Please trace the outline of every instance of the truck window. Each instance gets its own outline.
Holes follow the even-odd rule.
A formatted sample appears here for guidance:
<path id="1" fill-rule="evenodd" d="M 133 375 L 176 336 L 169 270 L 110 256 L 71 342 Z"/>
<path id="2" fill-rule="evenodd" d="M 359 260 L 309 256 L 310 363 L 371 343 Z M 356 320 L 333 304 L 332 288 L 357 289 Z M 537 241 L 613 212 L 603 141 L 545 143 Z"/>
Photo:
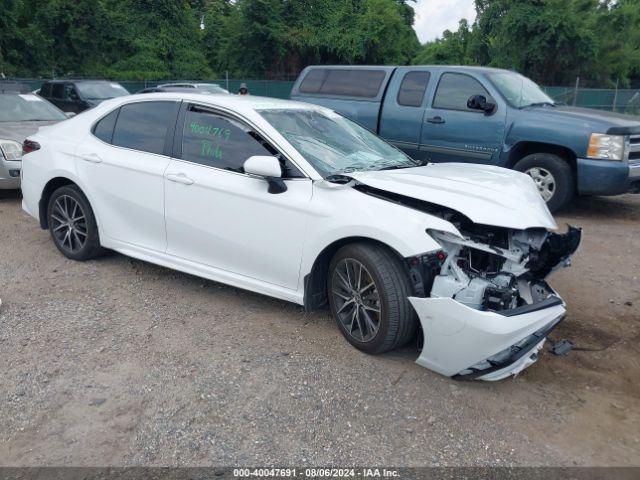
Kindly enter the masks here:
<path id="1" fill-rule="evenodd" d="M 445 73 L 441 76 L 433 103 L 433 108 L 468 111 L 477 112 L 467 108 L 467 102 L 470 97 L 474 95 L 482 95 L 486 97 L 489 102 L 495 102 L 483 86 L 475 79 L 467 74 L 451 73 Z"/>
<path id="2" fill-rule="evenodd" d="M 317 93 L 327 95 L 348 96 L 352 97 L 373 98 L 377 96 L 385 76 L 385 71 L 381 70 L 357 69 L 312 69 L 303 79 L 299 88 L 300 92 L 305 93 Z"/>
<path id="3" fill-rule="evenodd" d="M 397 97 L 397 104 L 405 106 L 420 107 L 422 104 L 424 96 L 430 77 L 430 72 L 420 72 L 416 71 L 405 74 L 400 87 Z"/>

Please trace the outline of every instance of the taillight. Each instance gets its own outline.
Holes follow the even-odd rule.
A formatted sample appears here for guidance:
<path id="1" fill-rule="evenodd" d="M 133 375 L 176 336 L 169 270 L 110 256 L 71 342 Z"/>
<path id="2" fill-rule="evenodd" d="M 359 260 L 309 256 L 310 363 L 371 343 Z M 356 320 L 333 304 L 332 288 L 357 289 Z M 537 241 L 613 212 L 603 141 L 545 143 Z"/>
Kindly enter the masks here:
<path id="1" fill-rule="evenodd" d="M 41 147 L 39 143 L 31 140 L 25 140 L 23 143 L 22 148 L 22 152 L 23 156 L 29 153 L 31 153 L 40 149 Z"/>

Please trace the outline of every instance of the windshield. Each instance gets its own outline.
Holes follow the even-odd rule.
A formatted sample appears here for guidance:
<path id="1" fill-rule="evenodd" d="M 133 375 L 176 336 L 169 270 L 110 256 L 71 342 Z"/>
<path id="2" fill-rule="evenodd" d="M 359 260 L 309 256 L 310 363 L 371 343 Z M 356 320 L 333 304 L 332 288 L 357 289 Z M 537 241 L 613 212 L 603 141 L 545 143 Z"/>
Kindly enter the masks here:
<path id="1" fill-rule="evenodd" d="M 261 115 L 293 145 L 298 151 L 324 177 L 358 171 L 413 167 L 422 165 L 422 162 L 414 161 L 399 150 L 384 141 L 372 133 L 355 123 L 333 112 L 324 112 L 313 110 L 291 109 L 260 110 Z"/>
<path id="2" fill-rule="evenodd" d="M 76 86 L 82 96 L 88 99 L 108 99 L 128 95 L 128 91 L 118 83 L 97 82 L 95 83 L 77 83 Z"/>
<path id="3" fill-rule="evenodd" d="M 59 121 L 67 118 L 62 112 L 48 102 L 32 94 L 0 94 L 0 122 L 39 121 Z"/>
<path id="4" fill-rule="evenodd" d="M 215 94 L 228 94 L 229 92 L 218 85 L 216 84 L 197 84 L 197 89 L 205 91 L 208 93 Z"/>
<path id="5" fill-rule="evenodd" d="M 554 104 L 554 102 L 548 95 L 544 93 L 536 83 L 520 74 L 508 72 L 502 72 L 498 73 L 490 73 L 488 76 L 494 85 L 512 106 L 519 108 L 537 104 Z"/>

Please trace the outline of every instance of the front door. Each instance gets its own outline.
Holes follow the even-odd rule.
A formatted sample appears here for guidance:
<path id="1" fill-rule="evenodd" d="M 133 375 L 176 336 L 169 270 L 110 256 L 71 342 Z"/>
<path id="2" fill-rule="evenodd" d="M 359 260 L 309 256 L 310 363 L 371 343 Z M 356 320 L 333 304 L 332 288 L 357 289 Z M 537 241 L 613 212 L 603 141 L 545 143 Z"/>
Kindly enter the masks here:
<path id="1" fill-rule="evenodd" d="M 495 111 L 490 114 L 467 108 L 467 100 L 474 95 L 484 95 L 489 102 L 496 103 L 495 99 L 477 79 L 466 73 L 444 71 L 440 77 L 431 103 L 424 115 L 420 150 L 426 153 L 433 161 L 440 162 L 446 161 L 494 164 L 498 163 L 504 136 L 506 109 L 505 104 L 498 104 Z"/>
<path id="2" fill-rule="evenodd" d="M 243 173 L 243 165 L 246 159 L 255 155 L 272 155 L 277 152 L 245 124 L 237 119 L 204 107 L 189 105 L 184 113 L 184 123 L 179 126 L 177 151 L 165 173 L 165 208 L 168 254 L 230 272 L 291 289 L 297 289 L 307 218 L 307 209 L 312 193 L 312 181 L 302 176 L 291 164 L 284 169 L 290 178 L 285 180 L 288 189 L 283 193 L 273 194 L 269 192 L 266 180 Z"/>
<path id="3" fill-rule="evenodd" d="M 380 136 L 402 150 L 414 159 L 427 159 L 428 155 L 419 149 L 420 140 L 422 131 L 422 122 L 428 97 L 426 93 L 431 76 L 430 69 L 422 67 L 401 67 L 396 70 L 388 88 L 381 111 L 379 131 Z"/>

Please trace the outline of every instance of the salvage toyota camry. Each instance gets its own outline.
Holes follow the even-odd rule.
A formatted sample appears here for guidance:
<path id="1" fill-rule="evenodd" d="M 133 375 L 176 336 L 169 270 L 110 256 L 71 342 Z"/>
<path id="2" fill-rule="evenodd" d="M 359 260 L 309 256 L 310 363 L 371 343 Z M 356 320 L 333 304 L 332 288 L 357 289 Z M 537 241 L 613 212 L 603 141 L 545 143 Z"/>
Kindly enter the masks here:
<path id="1" fill-rule="evenodd" d="M 423 339 L 418 363 L 439 373 L 459 379 L 497 380 L 517 373 L 534 362 L 548 334 L 565 316 L 565 303 L 544 279 L 557 267 L 567 265 L 580 242 L 580 230 L 572 227 L 561 234 L 531 179 L 524 174 L 496 167 L 461 164 L 424 164 L 410 158 L 360 126 L 326 108 L 295 102 L 253 97 L 213 96 L 185 93 L 158 93 L 109 100 L 81 115 L 33 135 L 25 142 L 22 174 L 23 208 L 49 230 L 55 246 L 69 259 L 86 260 L 99 255 L 104 248 L 181 271 L 304 305 L 308 309 L 329 307 L 343 336 L 357 349 L 374 354 L 396 349 L 418 335 Z"/>

